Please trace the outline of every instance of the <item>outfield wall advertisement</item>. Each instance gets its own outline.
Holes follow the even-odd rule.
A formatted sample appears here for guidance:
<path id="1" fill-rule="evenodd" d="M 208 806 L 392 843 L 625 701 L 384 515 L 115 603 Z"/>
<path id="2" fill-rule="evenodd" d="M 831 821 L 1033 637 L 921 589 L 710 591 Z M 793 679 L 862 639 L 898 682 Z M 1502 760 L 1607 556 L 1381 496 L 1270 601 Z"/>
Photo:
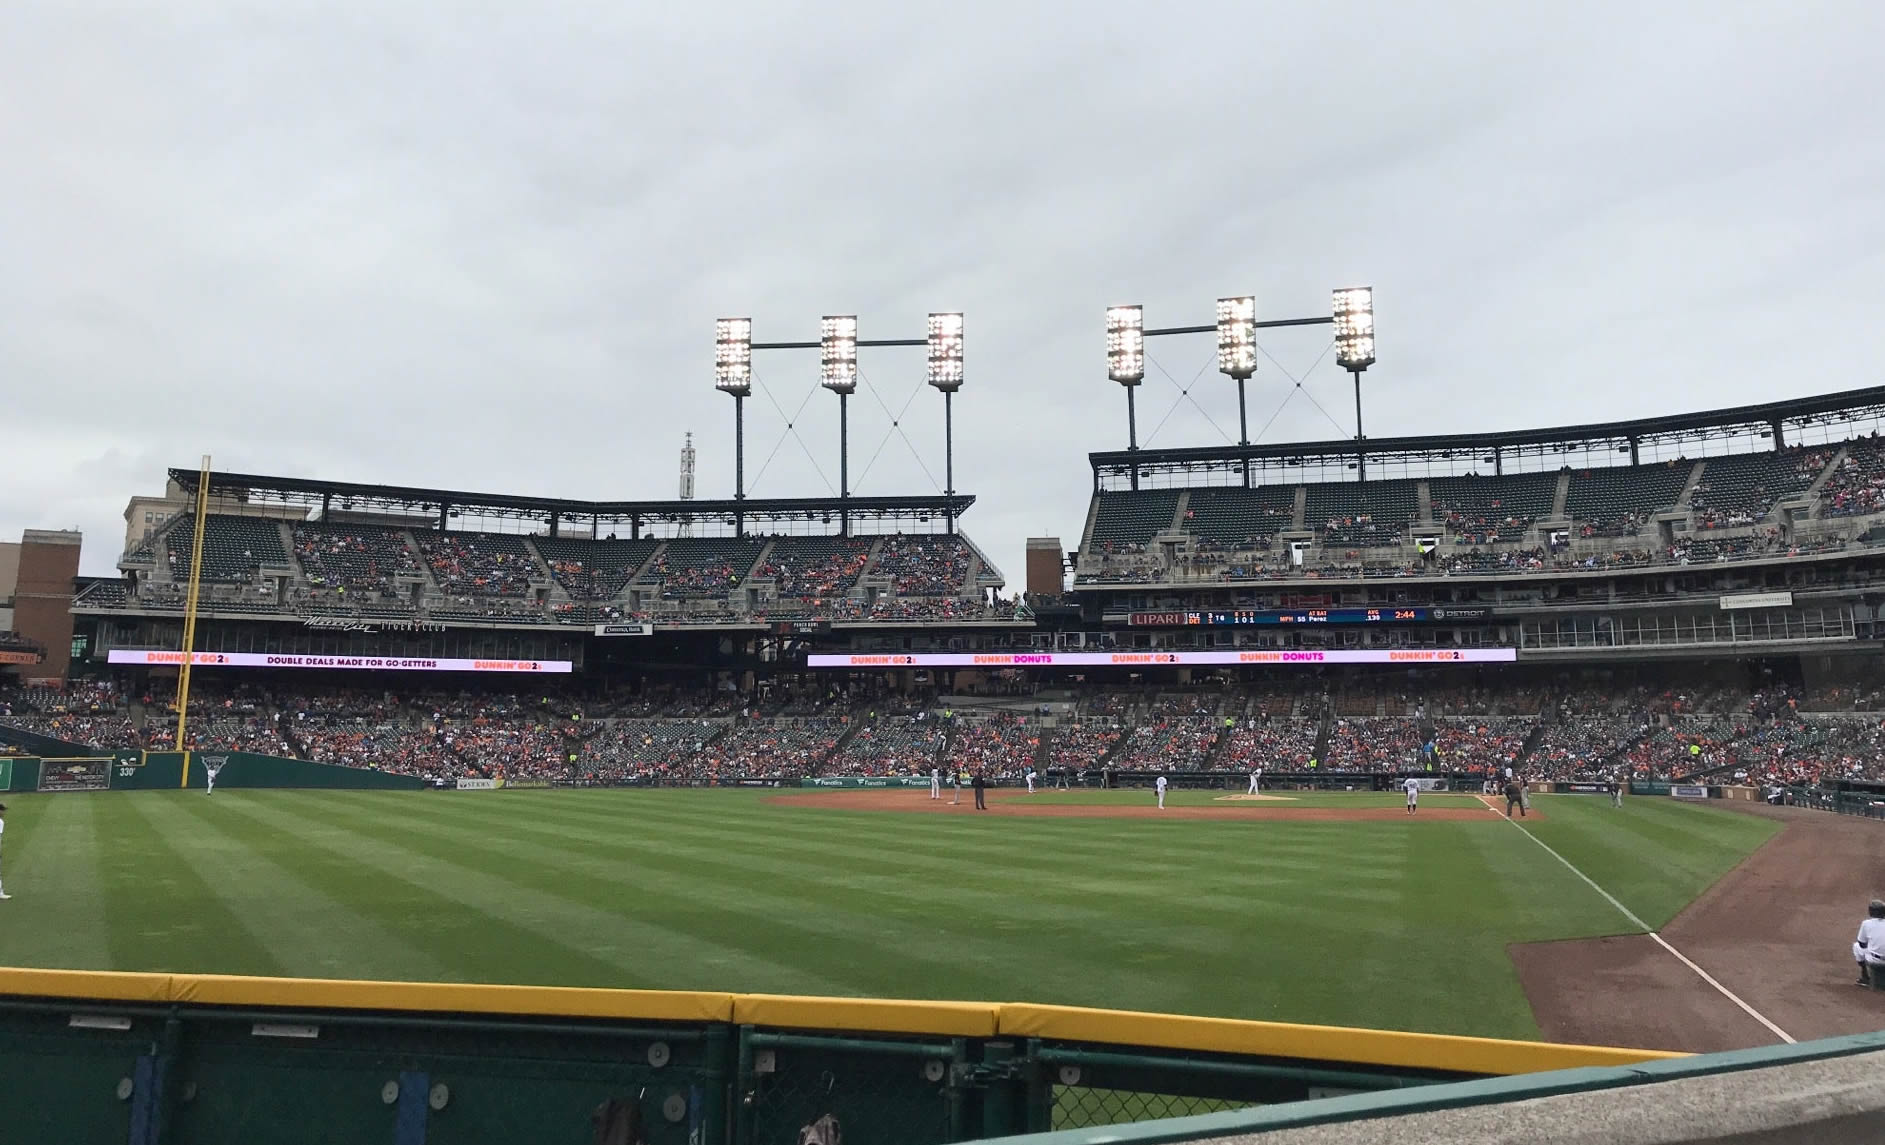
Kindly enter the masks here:
<path id="1" fill-rule="evenodd" d="M 1267 650 L 1176 652 L 1004 652 L 964 653 L 809 654 L 806 661 L 809 668 L 966 668 L 1203 666 L 1269 665 L 1510 663 L 1517 660 L 1516 648 L 1476 648 L 1468 649 Z"/>
<path id="2" fill-rule="evenodd" d="M 834 788 L 871 788 L 914 787 L 927 788 L 931 784 L 928 778 L 901 776 L 887 777 L 821 777 L 800 779 L 801 787 Z"/>
<path id="3" fill-rule="evenodd" d="M 68 758 L 42 761 L 39 791 L 47 792 L 101 791 L 110 788 L 113 760 L 109 758 Z"/>
<path id="4" fill-rule="evenodd" d="M 510 673 L 565 674 L 573 671 L 572 661 L 450 658 L 411 658 L 196 652 L 191 657 L 192 667 L 226 667 Z M 184 655 L 179 651 L 137 650 L 114 649 L 109 654 L 109 663 L 139 666 L 181 666 Z"/>

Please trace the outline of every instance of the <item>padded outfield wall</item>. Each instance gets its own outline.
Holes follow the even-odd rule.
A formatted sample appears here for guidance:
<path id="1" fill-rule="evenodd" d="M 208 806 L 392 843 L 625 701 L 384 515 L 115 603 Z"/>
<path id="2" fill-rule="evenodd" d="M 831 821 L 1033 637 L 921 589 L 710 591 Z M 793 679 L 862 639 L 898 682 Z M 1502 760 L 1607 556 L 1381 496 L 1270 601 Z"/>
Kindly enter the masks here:
<path id="1" fill-rule="evenodd" d="M 429 786 L 419 777 L 243 752 L 189 752 L 187 779 L 185 753 L 122 751 L 103 755 L 94 751 L 78 756 L 0 758 L 0 791 L 158 790 L 185 787 L 202 790 L 206 785 L 206 764 L 219 767 L 218 786 L 230 788 L 259 788 L 420 790 Z"/>

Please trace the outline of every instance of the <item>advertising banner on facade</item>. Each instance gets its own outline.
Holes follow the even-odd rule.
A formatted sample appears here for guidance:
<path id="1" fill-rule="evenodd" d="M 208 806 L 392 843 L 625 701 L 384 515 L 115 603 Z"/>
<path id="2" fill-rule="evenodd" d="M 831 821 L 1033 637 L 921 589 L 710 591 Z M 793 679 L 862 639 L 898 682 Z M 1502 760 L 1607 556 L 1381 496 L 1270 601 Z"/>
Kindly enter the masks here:
<path id="1" fill-rule="evenodd" d="M 1402 649 L 1274 650 L 1171 652 L 1120 651 L 1108 652 L 1035 652 L 812 654 L 806 658 L 809 668 L 931 668 L 1120 667 L 1369 664 L 1404 664 L 1510 663 L 1517 660 L 1516 648 L 1474 648 L 1470 649 Z"/>
<path id="2" fill-rule="evenodd" d="M 573 672 L 572 661 L 456 658 L 417 658 L 197 652 L 192 655 L 192 667 L 271 668 L 552 674 Z M 184 655 L 179 651 L 113 649 L 107 658 L 110 664 L 141 666 L 181 666 Z"/>

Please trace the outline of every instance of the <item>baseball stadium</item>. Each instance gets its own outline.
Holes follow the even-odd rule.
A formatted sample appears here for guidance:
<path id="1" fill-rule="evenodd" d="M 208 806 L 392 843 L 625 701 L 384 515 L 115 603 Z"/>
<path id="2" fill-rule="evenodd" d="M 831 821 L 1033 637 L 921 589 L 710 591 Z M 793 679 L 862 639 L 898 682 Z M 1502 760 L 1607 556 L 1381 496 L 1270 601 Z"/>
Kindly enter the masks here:
<path id="1" fill-rule="evenodd" d="M 693 498 L 691 445 L 676 501 L 558 499 L 173 467 L 130 501 L 118 577 L 79 577 L 76 534 L 29 531 L 17 547 L 0 695 L 5 856 L 0 878 L 0 1141 L 791 1144 L 1489 1140 L 1519 1124 L 1538 1141 L 1874 1141 L 1885 1030 L 1885 969 L 1853 944 L 1885 856 L 1885 459 L 1883 387 L 1646 419 L 1459 435 L 1093 451 L 1086 518 L 1028 543 L 1020 586 L 973 540 L 975 495 L 940 495 L 858 496 Z M 720 388 L 743 399 L 751 324 L 720 323 Z M 931 316 L 931 384 L 955 397 L 961 328 Z M 1134 381 L 1138 315 L 1110 315 L 1113 380 Z M 1360 386 L 1356 291 L 1336 295 L 1337 345 Z M 855 330 L 826 324 L 825 365 L 856 360 Z"/>

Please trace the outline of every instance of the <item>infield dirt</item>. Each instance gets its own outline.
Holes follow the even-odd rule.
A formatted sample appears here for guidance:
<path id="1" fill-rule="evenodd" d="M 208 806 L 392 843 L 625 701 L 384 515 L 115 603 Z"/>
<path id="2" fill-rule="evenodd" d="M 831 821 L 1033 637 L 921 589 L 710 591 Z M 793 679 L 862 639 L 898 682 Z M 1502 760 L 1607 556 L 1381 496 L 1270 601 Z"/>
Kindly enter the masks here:
<path id="1" fill-rule="evenodd" d="M 924 788 L 892 788 L 844 791 L 812 791 L 771 796 L 768 801 L 777 805 L 842 810 L 922 814 L 976 814 L 1025 817 L 1183 820 L 1271 820 L 1336 822 L 1405 821 L 1410 817 L 1399 806 L 1358 808 L 1289 806 L 1286 802 L 1251 802 L 1216 806 L 1174 805 L 1160 810 L 1148 791 L 1143 805 L 1091 804 L 1065 804 L 1040 801 L 1018 790 L 991 789 L 986 793 L 988 810 L 977 812 L 967 791 L 960 805 L 952 802 L 953 789 L 940 800 L 931 800 Z M 1414 818 L 1421 821 L 1484 821 L 1499 813 L 1488 806 L 1483 808 L 1429 807 L 1421 809 Z M 1530 817 L 1541 818 L 1535 809 Z"/>
<path id="2" fill-rule="evenodd" d="M 1868 900 L 1885 892 L 1885 823 L 1797 808 L 1723 804 L 1734 810 L 1783 820 L 1787 827 L 1710 888 L 1660 932 L 1663 938 L 1797 1041 L 1885 1029 L 1885 993 L 1857 987 L 1849 949 Z M 1512 946 L 1510 951 L 1543 1036 L 1553 1041 L 1705 1052 L 1772 1044 L 1776 1037 L 1646 935 Z"/>

